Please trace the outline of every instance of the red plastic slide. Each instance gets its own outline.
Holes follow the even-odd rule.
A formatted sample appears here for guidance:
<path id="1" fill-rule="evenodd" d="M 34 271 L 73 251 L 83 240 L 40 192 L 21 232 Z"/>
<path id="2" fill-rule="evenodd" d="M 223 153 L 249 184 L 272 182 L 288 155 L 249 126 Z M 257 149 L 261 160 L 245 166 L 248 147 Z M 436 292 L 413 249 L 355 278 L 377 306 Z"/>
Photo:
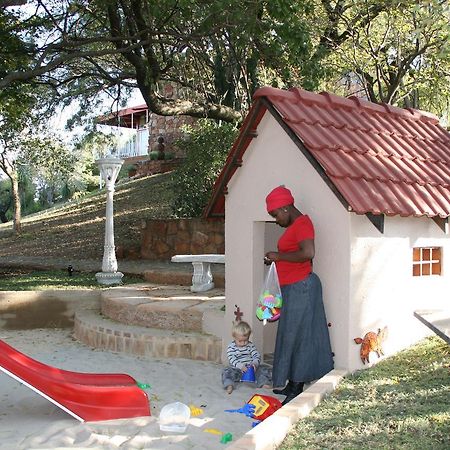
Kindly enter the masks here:
<path id="1" fill-rule="evenodd" d="M 27 356 L 0 340 L 0 370 L 27 386 L 80 421 L 95 421 L 146 416 L 150 415 L 150 407 L 147 395 L 143 390 L 136 385 L 136 381 L 131 376 L 124 374 L 92 374 L 67 371 L 43 364 Z"/>

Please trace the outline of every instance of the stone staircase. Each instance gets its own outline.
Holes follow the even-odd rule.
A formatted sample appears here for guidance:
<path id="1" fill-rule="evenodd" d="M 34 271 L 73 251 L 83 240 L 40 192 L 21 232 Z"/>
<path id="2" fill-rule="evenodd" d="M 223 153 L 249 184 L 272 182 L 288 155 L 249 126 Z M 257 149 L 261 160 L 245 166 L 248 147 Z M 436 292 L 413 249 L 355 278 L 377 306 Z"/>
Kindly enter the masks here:
<path id="1" fill-rule="evenodd" d="M 74 333 L 76 338 L 91 347 L 132 354 L 144 357 L 183 358 L 206 361 L 221 362 L 225 299 L 223 288 L 218 288 L 199 294 L 192 293 L 188 286 L 146 283 L 141 285 L 111 288 L 102 292 L 98 309 L 78 311 L 75 316 Z M 191 276 L 184 281 L 191 285 Z M 168 273 L 167 280 L 174 279 Z"/>

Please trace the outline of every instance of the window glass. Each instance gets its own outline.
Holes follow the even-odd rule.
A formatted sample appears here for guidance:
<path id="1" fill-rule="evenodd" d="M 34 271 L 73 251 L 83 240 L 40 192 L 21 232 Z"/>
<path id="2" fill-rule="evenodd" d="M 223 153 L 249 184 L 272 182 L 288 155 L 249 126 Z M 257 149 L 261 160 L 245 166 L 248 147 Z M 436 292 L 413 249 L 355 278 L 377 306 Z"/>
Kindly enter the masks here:
<path id="1" fill-rule="evenodd" d="M 413 258 L 412 273 L 413 276 L 418 276 L 441 275 L 442 259 L 442 249 L 439 247 L 417 247 L 413 249 L 412 260 Z"/>

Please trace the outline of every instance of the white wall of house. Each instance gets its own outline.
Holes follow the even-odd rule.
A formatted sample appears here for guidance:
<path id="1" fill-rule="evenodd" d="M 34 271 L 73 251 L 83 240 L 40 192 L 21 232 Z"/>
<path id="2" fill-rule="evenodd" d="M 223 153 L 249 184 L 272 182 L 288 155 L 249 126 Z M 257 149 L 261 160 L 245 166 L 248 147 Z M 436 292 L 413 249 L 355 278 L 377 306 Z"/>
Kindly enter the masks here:
<path id="1" fill-rule="evenodd" d="M 256 304 L 264 278 L 265 270 L 262 259 L 266 251 L 275 250 L 278 237 L 284 230 L 275 225 L 270 226 L 265 223 L 274 220 L 266 213 L 265 196 L 277 185 L 284 184 L 292 190 L 298 208 L 313 219 L 316 231 L 316 255 L 313 267 L 322 280 L 324 292 L 324 302 L 328 320 L 332 325 L 330 329 L 336 367 L 344 367 L 348 359 L 349 296 L 350 292 L 349 278 L 350 254 L 349 215 L 320 176 L 288 136 L 270 115 L 266 114 L 258 126 L 258 137 L 254 139 L 245 153 L 242 165 L 230 180 L 226 202 L 225 236 L 227 261 L 226 268 L 226 323 L 230 328 L 234 318 L 233 312 L 237 304 L 244 313 L 243 320 L 249 321 L 254 331 L 252 338 L 259 349 L 265 352 L 273 351 L 276 328 L 276 324 L 268 324 L 264 327 L 255 315 Z"/>
<path id="2" fill-rule="evenodd" d="M 314 259 L 314 270 L 322 280 L 325 306 L 336 368 L 357 369 L 364 367 L 359 358 L 359 347 L 352 339 L 388 325 L 389 335 L 384 345 L 386 356 L 406 347 L 429 333 L 426 327 L 413 317 L 413 310 L 443 305 L 448 291 L 450 271 L 450 259 L 444 259 L 443 277 L 412 277 L 412 248 L 416 246 L 442 246 L 445 254 L 450 254 L 450 240 L 431 219 L 417 218 L 385 217 L 385 234 L 380 233 L 367 218 L 347 211 L 324 181 L 276 121 L 267 112 L 258 126 L 258 137 L 254 139 L 244 154 L 242 165 L 230 180 L 225 204 L 226 296 L 225 327 L 231 329 L 236 304 L 244 314 L 243 318 L 253 327 L 252 340 L 263 353 L 273 352 L 277 324 L 264 325 L 254 315 L 266 268 L 262 263 L 265 252 L 276 249 L 276 242 L 283 229 L 269 222 L 273 221 L 265 210 L 265 197 L 276 185 L 285 184 L 292 191 L 298 208 L 312 219 L 316 232 L 316 255 Z M 229 340 L 224 339 L 224 352 Z"/>
<path id="3" fill-rule="evenodd" d="M 353 338 L 362 336 L 369 331 L 375 331 L 379 328 L 388 327 L 388 337 L 383 346 L 386 355 L 392 354 L 416 342 L 431 332 L 412 314 L 416 310 L 448 307 L 450 281 L 450 260 L 444 256 L 450 255 L 450 238 L 429 218 L 399 217 L 385 217 L 384 234 L 380 233 L 365 217 L 351 214 L 352 237 L 351 248 L 352 268 L 350 306 L 350 345 L 359 348 L 356 344 L 352 344 Z M 442 275 L 412 277 L 412 255 L 414 247 L 443 247 L 443 260 Z M 351 371 L 362 367 L 358 352 L 350 351 L 348 366 Z M 371 355 L 371 361 L 375 361 L 377 356 Z"/>

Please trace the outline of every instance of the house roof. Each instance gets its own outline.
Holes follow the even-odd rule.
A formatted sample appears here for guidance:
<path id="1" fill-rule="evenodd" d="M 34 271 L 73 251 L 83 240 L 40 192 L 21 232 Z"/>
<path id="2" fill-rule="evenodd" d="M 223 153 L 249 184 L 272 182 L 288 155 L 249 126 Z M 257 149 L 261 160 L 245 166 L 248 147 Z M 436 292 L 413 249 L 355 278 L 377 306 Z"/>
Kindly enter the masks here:
<path id="1" fill-rule="evenodd" d="M 148 109 L 147 104 L 143 104 L 137 106 L 125 108 L 118 111 L 105 115 L 99 116 L 97 119 L 97 123 L 101 125 L 119 126 L 128 128 L 135 127 L 141 117 L 147 115 Z M 119 124 L 118 121 L 118 117 L 119 119 Z"/>
<path id="2" fill-rule="evenodd" d="M 287 91 L 264 86 L 255 93 L 252 107 L 243 124 L 239 135 L 228 155 L 225 165 L 215 183 L 212 196 L 204 212 L 205 217 L 223 216 L 227 184 L 242 162 L 243 155 L 256 134 L 257 125 L 268 110 L 291 137 L 348 210 L 360 214 L 440 217 L 445 218 L 450 216 L 450 133 L 440 126 L 437 118 L 432 114 L 412 109 L 402 109 L 385 104 L 376 104 L 356 97 L 344 98 L 325 92 L 318 94 L 296 88 Z"/>

